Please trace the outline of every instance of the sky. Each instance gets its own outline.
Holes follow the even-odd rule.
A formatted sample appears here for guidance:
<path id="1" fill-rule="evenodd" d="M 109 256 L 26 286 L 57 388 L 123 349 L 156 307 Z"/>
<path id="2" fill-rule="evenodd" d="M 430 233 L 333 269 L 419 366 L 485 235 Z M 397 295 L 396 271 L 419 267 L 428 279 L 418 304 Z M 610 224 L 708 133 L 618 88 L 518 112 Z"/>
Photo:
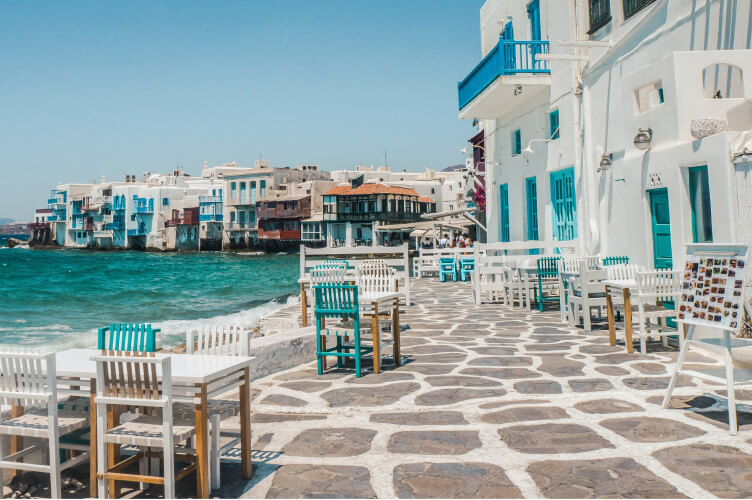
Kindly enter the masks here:
<path id="1" fill-rule="evenodd" d="M 325 171 L 384 163 L 384 152 L 392 169 L 414 171 L 463 163 L 460 151 L 475 132 L 470 122 L 457 118 L 457 85 L 480 60 L 479 10 L 483 0 L 362 0 L 130 1 L 126 2 L 3 0 L 0 19 L 0 216 L 31 221 L 35 207 L 45 207 L 50 189 L 60 182 L 90 182 L 95 179 L 122 180 L 125 173 L 168 172 L 179 164 L 191 175 L 199 175 L 204 161 L 212 165 L 235 161 L 244 166 L 266 157 L 274 167 L 318 164 Z"/>

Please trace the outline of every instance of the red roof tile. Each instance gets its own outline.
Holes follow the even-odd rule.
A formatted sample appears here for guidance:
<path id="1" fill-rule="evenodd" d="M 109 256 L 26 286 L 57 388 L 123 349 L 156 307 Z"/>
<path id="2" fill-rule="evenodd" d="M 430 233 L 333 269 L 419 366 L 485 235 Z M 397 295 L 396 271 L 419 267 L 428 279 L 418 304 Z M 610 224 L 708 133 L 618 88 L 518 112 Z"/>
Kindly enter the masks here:
<path id="1" fill-rule="evenodd" d="M 434 201 L 432 198 L 428 197 L 419 197 L 418 200 L 418 202 L 434 203 Z"/>
<path id="2" fill-rule="evenodd" d="M 416 197 L 420 196 L 414 189 L 394 186 L 389 186 L 376 183 L 366 183 L 354 188 L 348 185 L 337 186 L 324 193 L 325 196 L 330 195 L 344 195 L 348 196 L 353 195 L 386 194 L 403 195 Z"/>

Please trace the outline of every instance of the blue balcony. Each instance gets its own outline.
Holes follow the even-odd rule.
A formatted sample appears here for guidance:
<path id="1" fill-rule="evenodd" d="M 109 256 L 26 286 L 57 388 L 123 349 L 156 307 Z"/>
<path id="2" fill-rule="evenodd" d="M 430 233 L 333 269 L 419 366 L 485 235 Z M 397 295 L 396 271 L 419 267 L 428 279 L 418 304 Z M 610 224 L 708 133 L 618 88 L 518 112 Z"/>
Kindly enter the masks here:
<path id="1" fill-rule="evenodd" d="M 145 236 L 146 232 L 144 228 L 138 228 L 136 229 L 128 229 L 127 232 L 127 236 Z"/>
<path id="2" fill-rule="evenodd" d="M 217 203 L 221 203 L 222 201 L 222 197 L 220 196 L 199 196 L 199 203 L 202 204 Z"/>
<path id="3" fill-rule="evenodd" d="M 114 222 L 106 224 L 105 229 L 109 231 L 114 230 L 119 230 L 121 231 L 125 229 L 125 223 L 121 221 L 122 222 Z"/>
<path id="4" fill-rule="evenodd" d="M 212 213 L 208 213 L 206 214 L 199 214 L 199 221 L 206 222 L 220 222 L 223 220 L 223 216 L 221 213 L 217 213 L 211 214 Z"/>
<path id="5" fill-rule="evenodd" d="M 144 198 L 138 198 L 134 199 L 135 204 L 134 211 L 135 214 L 154 214 L 154 199 L 152 198 L 148 199 Z"/>
<path id="6" fill-rule="evenodd" d="M 497 44 L 467 76 L 464 80 L 458 83 L 458 91 L 459 109 L 462 110 L 500 77 L 509 76 L 522 76 L 551 75 L 547 60 L 536 60 L 536 55 L 549 53 L 549 41 L 521 41 L 500 39 Z M 516 86 L 519 82 L 508 82 Z"/>

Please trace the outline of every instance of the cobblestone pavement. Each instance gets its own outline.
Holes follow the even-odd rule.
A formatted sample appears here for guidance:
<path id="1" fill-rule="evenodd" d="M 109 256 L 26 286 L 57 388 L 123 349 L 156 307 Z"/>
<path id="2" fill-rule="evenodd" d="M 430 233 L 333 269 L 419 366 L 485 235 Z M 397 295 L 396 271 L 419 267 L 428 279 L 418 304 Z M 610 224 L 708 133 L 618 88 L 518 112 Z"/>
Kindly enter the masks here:
<path id="1" fill-rule="evenodd" d="M 627 355 L 623 345 L 609 346 L 605 325 L 589 334 L 560 323 L 558 310 L 539 312 L 493 304 L 474 305 L 468 284 L 441 283 L 432 278 L 414 281 L 412 307 L 403 308 L 401 318 L 404 365 L 395 369 L 388 359 L 383 374 L 375 375 L 369 370 L 358 380 L 351 369 L 317 376 L 314 362 L 254 382 L 253 419 L 254 478 L 248 483 L 230 482 L 219 492 L 221 496 L 268 497 L 625 497 L 752 497 L 752 408 L 741 408 L 739 436 L 728 434 L 723 387 L 685 378 L 675 392 L 671 410 L 659 408 L 678 351 L 655 344 L 646 355 Z M 713 363 L 711 358 L 692 353 L 692 363 Z M 743 403 L 751 399 L 749 394 L 738 392 Z"/>

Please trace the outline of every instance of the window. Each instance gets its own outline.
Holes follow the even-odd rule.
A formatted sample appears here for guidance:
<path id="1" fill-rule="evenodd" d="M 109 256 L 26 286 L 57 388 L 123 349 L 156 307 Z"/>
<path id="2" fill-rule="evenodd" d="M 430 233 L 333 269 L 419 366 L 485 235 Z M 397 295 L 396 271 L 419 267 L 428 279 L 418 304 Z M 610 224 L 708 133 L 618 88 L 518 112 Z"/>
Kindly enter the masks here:
<path id="1" fill-rule="evenodd" d="M 559 123 L 559 110 L 555 109 L 550 112 L 549 117 L 549 140 L 555 140 L 560 138 Z"/>
<path id="2" fill-rule="evenodd" d="M 508 184 L 504 184 L 500 186 L 500 235 L 502 243 L 510 241 L 509 213 L 508 192 Z"/>
<path id="3" fill-rule="evenodd" d="M 527 221 L 527 240 L 539 240 L 538 225 L 537 193 L 537 184 L 536 177 L 531 177 L 526 179 Z"/>
<path id="4" fill-rule="evenodd" d="M 626 19 L 630 17 L 635 14 L 648 5 L 654 2 L 656 0 L 623 0 L 623 6 L 624 18 Z"/>
<path id="5" fill-rule="evenodd" d="M 517 155 L 521 154 L 521 131 L 522 130 L 518 129 L 512 132 L 512 154 Z"/>
<path id="6" fill-rule="evenodd" d="M 600 28 L 606 25 L 611 20 L 610 9 L 610 0 L 589 0 L 589 19 L 590 21 L 588 34 L 592 34 Z"/>
<path id="7" fill-rule="evenodd" d="M 256 201 L 256 182 L 254 181 L 249 182 L 250 188 L 250 203 L 255 205 Z"/>
<path id="8" fill-rule="evenodd" d="M 572 167 L 550 173 L 550 180 L 552 207 L 553 235 L 556 240 L 560 241 L 571 240 L 577 237 L 576 202 L 576 198 L 574 180 L 574 169 Z"/>
<path id="9" fill-rule="evenodd" d="M 236 198 L 236 184 L 237 183 L 233 182 L 231 184 L 231 198 L 234 199 Z"/>
<path id="10" fill-rule="evenodd" d="M 162 199 L 162 206 L 169 206 L 169 198 L 165 197 L 163 198 Z"/>
<path id="11" fill-rule="evenodd" d="M 636 113 L 643 113 L 652 109 L 664 103 L 664 93 L 661 79 L 639 88 L 635 91 L 636 107 Z"/>
<path id="12" fill-rule="evenodd" d="M 694 243 L 704 243 L 713 241 L 709 183 L 707 166 L 689 168 L 689 192 L 692 217 L 693 239 Z"/>
<path id="13" fill-rule="evenodd" d="M 136 220 L 136 216 L 137 215 L 133 214 L 131 216 L 131 221 L 135 221 Z"/>
<path id="14" fill-rule="evenodd" d="M 247 197 L 246 184 L 245 182 L 241 182 L 240 185 L 240 199 L 241 203 L 247 203 L 248 201 Z"/>
<path id="15" fill-rule="evenodd" d="M 230 213 L 231 219 L 231 223 L 234 223 L 236 219 L 236 211 L 235 213 L 234 211 Z"/>
<path id="16" fill-rule="evenodd" d="M 265 196 L 266 192 L 266 182 L 265 180 L 261 180 L 260 183 L 260 196 L 263 197 Z"/>
<path id="17" fill-rule="evenodd" d="M 726 64 L 715 64 L 704 68 L 702 73 L 703 83 L 703 94 L 706 99 L 717 98 L 744 98 L 743 79 L 743 73 L 740 67 Z"/>

